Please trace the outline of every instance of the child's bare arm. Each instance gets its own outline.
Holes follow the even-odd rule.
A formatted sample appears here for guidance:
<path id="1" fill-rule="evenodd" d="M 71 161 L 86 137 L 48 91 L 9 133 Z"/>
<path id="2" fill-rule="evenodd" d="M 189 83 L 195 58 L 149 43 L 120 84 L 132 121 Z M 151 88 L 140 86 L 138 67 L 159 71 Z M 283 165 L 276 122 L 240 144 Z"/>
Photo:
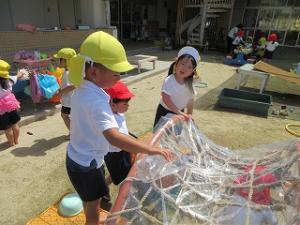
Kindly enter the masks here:
<path id="1" fill-rule="evenodd" d="M 163 101 L 170 110 L 177 114 L 181 113 L 180 112 L 180 109 L 177 108 L 171 99 L 170 95 L 167 94 L 163 92 L 160 94 L 162 95 L 162 99 Z"/>
<path id="2" fill-rule="evenodd" d="M 65 94 L 72 91 L 76 88 L 74 85 L 70 85 L 60 90 L 60 94 Z"/>
<path id="3" fill-rule="evenodd" d="M 193 113 L 194 103 L 194 99 L 193 98 L 188 102 L 187 109 L 187 114 L 191 114 L 190 115 Z"/>
<path id="4" fill-rule="evenodd" d="M 173 112 L 177 114 L 182 115 L 186 118 L 188 119 L 190 116 L 187 114 L 181 111 L 181 109 L 178 109 L 175 105 L 171 99 L 171 98 L 167 93 L 166 95 L 163 91 L 162 93 L 162 99 L 163 101 L 169 109 Z"/>
<path id="5" fill-rule="evenodd" d="M 109 142 L 111 144 L 123 150 L 134 153 L 142 153 L 152 155 L 158 154 L 163 156 L 166 160 L 170 161 L 172 158 L 172 153 L 167 149 L 149 146 L 149 145 L 142 143 L 131 137 L 127 135 L 121 133 L 115 128 L 110 128 L 112 129 L 105 130 L 103 133 L 105 137 Z"/>

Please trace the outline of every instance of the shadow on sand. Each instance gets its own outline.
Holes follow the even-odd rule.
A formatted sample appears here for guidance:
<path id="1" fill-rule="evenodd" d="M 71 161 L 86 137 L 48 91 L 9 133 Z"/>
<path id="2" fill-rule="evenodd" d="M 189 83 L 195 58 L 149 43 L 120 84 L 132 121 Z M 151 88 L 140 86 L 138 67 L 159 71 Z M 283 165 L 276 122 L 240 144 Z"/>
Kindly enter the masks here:
<path id="1" fill-rule="evenodd" d="M 67 140 L 65 140 L 65 135 L 63 135 L 61 136 L 55 137 L 51 139 L 48 140 L 44 139 L 39 139 L 35 140 L 35 143 L 30 147 L 22 147 L 16 148 L 11 151 L 12 154 L 18 157 L 35 156 L 43 156 L 47 154 L 45 153 L 49 150 L 58 146 Z"/>

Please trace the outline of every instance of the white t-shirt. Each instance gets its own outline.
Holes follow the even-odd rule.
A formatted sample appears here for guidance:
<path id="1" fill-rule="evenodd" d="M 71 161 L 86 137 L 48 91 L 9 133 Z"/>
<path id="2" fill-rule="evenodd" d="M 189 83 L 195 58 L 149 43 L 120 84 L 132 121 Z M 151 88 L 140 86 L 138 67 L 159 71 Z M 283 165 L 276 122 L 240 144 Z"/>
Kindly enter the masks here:
<path id="1" fill-rule="evenodd" d="M 266 48 L 265 49 L 271 52 L 273 52 L 279 45 L 279 43 L 277 42 L 272 43 L 274 42 L 269 42 L 269 40 L 266 44 Z"/>
<path id="2" fill-rule="evenodd" d="M 18 78 L 16 77 L 18 76 L 10 76 L 8 84 L 8 89 L 3 89 L 0 85 L 0 98 L 1 98 L 7 94 L 7 93 L 12 92 L 12 86 L 16 83 Z"/>
<path id="3" fill-rule="evenodd" d="M 61 102 L 62 106 L 69 107 L 70 107 L 71 101 L 71 96 L 73 95 L 74 91 L 71 91 L 62 95 L 62 99 Z M 61 90 L 62 89 L 63 89 L 73 84 L 69 81 L 69 71 L 65 70 L 62 76 Z"/>
<path id="4" fill-rule="evenodd" d="M 243 43 L 244 42 L 242 37 L 236 36 L 238 37 L 235 37 L 232 43 L 234 45 L 238 45 Z"/>
<path id="5" fill-rule="evenodd" d="M 129 134 L 128 129 L 126 124 L 125 115 L 121 113 L 114 113 L 114 116 L 118 125 L 119 129 L 119 133 L 120 132 L 127 135 Z M 121 150 L 121 149 L 115 146 L 111 145 L 110 146 L 109 152 L 120 152 Z"/>
<path id="6" fill-rule="evenodd" d="M 239 28 L 238 27 L 234 27 L 229 31 L 227 36 L 228 36 L 233 39 L 235 38 L 235 34 L 239 31 Z"/>
<path id="7" fill-rule="evenodd" d="M 106 130 L 113 128 L 119 128 L 110 106 L 109 101 L 110 97 L 105 92 L 105 91 L 89 81 L 84 80 L 80 87 L 75 90 L 71 100 L 71 121 L 70 132 L 71 136 L 69 145 L 67 147 L 67 153 L 70 158 L 77 163 L 83 166 L 88 167 L 93 159 L 96 160 L 98 169 L 103 164 L 104 160 L 104 156 L 108 153 L 110 144 L 102 133 Z"/>
<path id="8" fill-rule="evenodd" d="M 162 92 L 170 96 L 172 101 L 176 107 L 180 110 L 185 109 L 187 106 L 188 102 L 192 99 L 193 99 L 194 95 L 193 93 L 186 84 L 180 84 L 176 81 L 175 76 L 171 73 L 164 81 L 161 92 Z M 165 108 L 171 111 L 161 99 L 160 104 Z"/>

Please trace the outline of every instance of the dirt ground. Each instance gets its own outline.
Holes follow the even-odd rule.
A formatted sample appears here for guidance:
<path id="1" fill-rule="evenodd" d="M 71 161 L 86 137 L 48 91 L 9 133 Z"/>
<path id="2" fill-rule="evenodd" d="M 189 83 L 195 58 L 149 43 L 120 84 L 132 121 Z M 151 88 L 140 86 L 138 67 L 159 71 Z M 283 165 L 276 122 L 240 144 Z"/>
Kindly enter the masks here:
<path id="1" fill-rule="evenodd" d="M 12 148 L 7 148 L 4 143 L 0 144 L 0 224 L 6 225 L 10 224 L 23 225 L 30 219 L 54 203 L 65 193 L 73 189 L 66 175 L 64 163 L 66 145 L 65 136 L 67 132 L 58 113 L 48 118 L 23 127 L 19 146 Z M 216 143 L 233 149 L 246 148 L 262 144 L 294 138 L 283 129 L 287 123 L 294 123 L 298 121 L 270 116 L 266 118 L 234 111 L 225 110 L 216 106 L 218 95 L 223 87 L 234 88 L 236 79 L 235 68 L 221 64 L 201 62 L 202 70 L 202 81 L 208 84 L 204 89 L 196 80 L 196 86 L 198 94 L 195 102 L 194 119 L 196 123 L 206 136 Z M 159 100 L 161 84 L 167 73 L 162 73 L 128 85 L 136 96 L 130 103 L 130 109 L 127 114 L 127 123 L 129 130 L 139 136 L 151 132 L 155 111 Z M 271 78 L 267 87 L 267 91 L 295 94 L 299 94 L 300 87 L 275 78 Z M 258 88 L 259 80 L 249 80 L 247 87 Z M 116 195 L 116 187 L 112 187 L 112 192 Z M 4 142 L 5 138 L 2 134 L 0 141 Z M 289 100 L 285 99 L 287 105 Z M 299 106 L 295 105 L 295 109 Z"/>

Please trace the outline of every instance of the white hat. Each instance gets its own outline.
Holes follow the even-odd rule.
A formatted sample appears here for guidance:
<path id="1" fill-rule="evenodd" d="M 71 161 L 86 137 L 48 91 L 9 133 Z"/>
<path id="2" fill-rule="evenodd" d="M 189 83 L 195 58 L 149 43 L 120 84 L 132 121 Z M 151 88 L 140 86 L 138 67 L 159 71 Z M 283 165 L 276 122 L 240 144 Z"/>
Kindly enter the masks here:
<path id="1" fill-rule="evenodd" d="M 179 58 L 181 56 L 185 54 L 191 55 L 195 60 L 197 64 L 198 64 L 198 63 L 200 60 L 200 56 L 198 52 L 195 48 L 188 46 L 181 48 L 178 53 L 177 57 Z"/>

